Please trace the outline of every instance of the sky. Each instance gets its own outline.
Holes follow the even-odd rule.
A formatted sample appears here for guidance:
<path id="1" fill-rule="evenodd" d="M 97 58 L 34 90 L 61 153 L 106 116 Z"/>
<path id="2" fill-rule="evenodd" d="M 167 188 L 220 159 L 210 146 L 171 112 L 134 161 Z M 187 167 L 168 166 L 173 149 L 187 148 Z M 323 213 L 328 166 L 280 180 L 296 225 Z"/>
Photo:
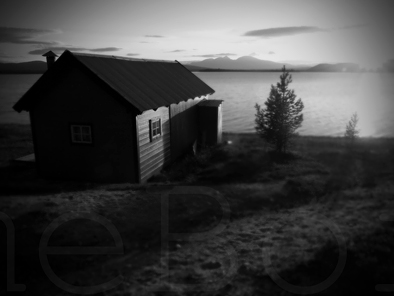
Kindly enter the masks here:
<path id="1" fill-rule="evenodd" d="M 71 51 L 138 58 L 186 61 L 199 61 L 204 59 L 227 56 L 233 60 L 243 56 L 253 56 L 260 59 L 297 64 L 306 64 L 352 62 L 358 63 L 361 67 L 372 68 L 380 67 L 386 61 L 394 58 L 394 18 L 392 14 L 394 10 L 394 1 L 390 0 L 271 0 L 243 0 L 231 1 L 201 0 L 197 1 L 183 0 L 50 0 L 2 0 L 0 4 L 0 62 L 21 62 L 44 59 L 41 55 L 51 49 L 59 55 L 67 48 Z"/>

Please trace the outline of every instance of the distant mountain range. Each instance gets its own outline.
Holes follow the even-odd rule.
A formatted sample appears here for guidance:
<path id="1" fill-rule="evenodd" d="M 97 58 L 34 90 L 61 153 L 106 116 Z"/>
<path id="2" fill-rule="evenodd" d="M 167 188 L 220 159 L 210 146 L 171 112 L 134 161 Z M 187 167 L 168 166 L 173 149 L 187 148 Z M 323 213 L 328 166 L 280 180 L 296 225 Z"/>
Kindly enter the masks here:
<path id="1" fill-rule="evenodd" d="M 43 73 L 47 70 L 47 66 L 46 62 L 40 61 L 30 61 L 32 62 L 14 63 L 0 63 L 0 73 L 3 74 L 39 74 Z"/>
<path id="2" fill-rule="evenodd" d="M 284 65 L 289 70 L 293 70 L 307 72 L 359 72 L 360 68 L 359 65 L 352 63 L 324 64 L 319 64 L 313 67 L 304 65 L 294 65 L 286 63 L 281 63 L 258 59 L 250 56 L 244 56 L 237 59 L 233 60 L 226 56 L 227 57 L 211 58 L 198 62 L 194 62 L 185 65 L 190 71 L 228 71 L 232 70 L 251 71 L 276 71 L 281 70 Z M 197 69 L 193 67 L 198 67 L 203 69 Z"/>
<path id="3" fill-rule="evenodd" d="M 339 63 L 337 64 L 319 64 L 313 67 L 308 69 L 308 72 L 359 72 L 360 68 L 358 64 L 350 63 Z"/>
<path id="4" fill-rule="evenodd" d="M 225 56 L 226 57 L 221 57 L 213 59 L 213 58 L 202 60 L 204 61 L 190 63 L 189 65 L 194 66 L 205 68 L 215 69 L 230 70 L 280 70 L 284 65 L 288 68 L 296 68 L 295 66 L 288 64 L 279 63 L 265 60 L 261 60 L 250 56 L 244 56 L 239 58 L 235 60 L 230 59 L 229 57 Z"/>
<path id="5" fill-rule="evenodd" d="M 279 63 L 266 60 L 262 60 L 249 56 L 244 56 L 237 59 L 233 60 L 226 56 L 227 57 L 211 58 L 199 62 L 183 63 L 184 66 L 191 71 L 201 71 L 205 72 L 224 71 L 280 71 L 284 64 L 288 70 L 292 70 L 308 72 L 356 72 L 360 71 L 360 67 L 356 64 L 352 63 L 324 64 L 319 64 L 312 67 L 287 64 L 288 63 Z M 47 68 L 46 62 L 40 61 L 31 61 L 33 62 L 15 63 L 0 63 L 0 74 L 40 74 L 45 72 Z"/>

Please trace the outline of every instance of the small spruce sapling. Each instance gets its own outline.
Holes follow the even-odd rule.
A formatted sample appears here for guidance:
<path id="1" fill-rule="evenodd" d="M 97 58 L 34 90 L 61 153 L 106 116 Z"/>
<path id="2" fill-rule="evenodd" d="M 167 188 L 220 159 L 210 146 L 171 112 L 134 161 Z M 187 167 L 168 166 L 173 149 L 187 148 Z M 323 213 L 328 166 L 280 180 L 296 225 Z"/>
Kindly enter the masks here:
<path id="1" fill-rule="evenodd" d="M 303 121 L 303 116 L 302 111 L 304 107 L 303 103 L 301 99 L 296 100 L 296 95 L 293 90 L 289 89 L 289 85 L 292 81 L 292 77 L 285 67 L 282 68 L 282 73 L 280 76 L 280 81 L 275 86 L 271 84 L 271 90 L 268 98 L 265 102 L 265 109 L 256 103 L 255 107 L 256 111 L 255 117 L 256 129 L 257 133 L 270 144 L 274 146 L 275 151 L 281 153 L 286 153 L 293 137 L 297 135 L 296 131 L 301 125 Z"/>
<path id="2" fill-rule="evenodd" d="M 357 128 L 358 121 L 359 119 L 357 113 L 354 113 L 349 121 L 346 126 L 346 130 L 344 134 L 344 137 L 349 140 L 350 144 L 354 144 L 355 140 L 359 137 L 359 132 L 360 132 Z"/>

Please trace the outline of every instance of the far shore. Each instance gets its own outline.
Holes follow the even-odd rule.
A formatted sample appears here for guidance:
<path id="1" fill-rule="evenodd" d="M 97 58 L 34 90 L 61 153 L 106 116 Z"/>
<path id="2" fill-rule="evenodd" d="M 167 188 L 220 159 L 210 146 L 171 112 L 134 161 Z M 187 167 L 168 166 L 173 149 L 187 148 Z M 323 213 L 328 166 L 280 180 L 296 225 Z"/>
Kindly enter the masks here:
<path id="1" fill-rule="evenodd" d="M 206 68 L 202 69 L 188 69 L 192 72 L 247 72 L 254 73 L 274 72 L 272 73 L 282 72 L 282 70 L 280 69 L 255 69 L 257 70 L 251 69 L 244 70 L 242 69 L 217 69 Z M 307 69 L 287 69 L 288 72 L 292 72 L 315 73 L 348 73 L 352 74 L 357 73 L 392 73 L 394 72 L 380 71 L 367 71 L 369 70 L 361 71 L 314 71 Z M 43 74 L 46 72 L 34 71 L 26 71 L 22 72 L 0 72 L 0 75 L 14 75 L 35 74 Z"/>

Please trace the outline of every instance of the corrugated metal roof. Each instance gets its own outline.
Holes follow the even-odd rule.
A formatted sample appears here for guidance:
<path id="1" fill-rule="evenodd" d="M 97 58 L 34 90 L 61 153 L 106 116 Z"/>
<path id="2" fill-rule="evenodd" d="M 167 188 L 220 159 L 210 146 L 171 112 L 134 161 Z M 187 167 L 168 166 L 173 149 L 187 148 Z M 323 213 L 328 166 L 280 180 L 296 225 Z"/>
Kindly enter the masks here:
<path id="1" fill-rule="evenodd" d="M 141 60 L 120 58 L 104 56 L 83 54 L 74 54 L 75 57 L 95 74 L 141 112 L 151 109 L 156 109 L 162 106 L 169 106 L 170 104 L 177 103 L 205 95 L 214 93 L 214 90 L 179 63 L 175 62 L 151 60 Z"/>
<path id="2" fill-rule="evenodd" d="M 42 92 L 46 91 L 46 86 L 51 84 L 50 82 L 61 78 L 63 69 L 70 66 L 75 63 L 82 65 L 123 98 L 140 112 L 165 106 L 214 93 L 214 90 L 206 84 L 195 75 L 178 62 L 153 60 L 147 60 L 98 55 L 73 53 L 66 50 L 48 71 L 43 74 L 40 78 L 18 102 L 14 105 L 14 109 L 19 112 L 30 109 Z"/>

